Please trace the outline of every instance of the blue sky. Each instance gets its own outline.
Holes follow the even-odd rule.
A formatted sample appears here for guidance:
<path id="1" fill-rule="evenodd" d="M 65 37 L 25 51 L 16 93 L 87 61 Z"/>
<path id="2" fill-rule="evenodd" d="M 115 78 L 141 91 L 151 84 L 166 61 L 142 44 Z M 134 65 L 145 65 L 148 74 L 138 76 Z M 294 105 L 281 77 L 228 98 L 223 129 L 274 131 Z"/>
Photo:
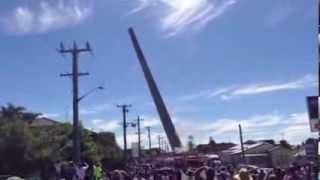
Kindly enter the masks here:
<path id="1" fill-rule="evenodd" d="M 127 117 L 132 120 L 139 115 L 144 117 L 144 125 L 152 125 L 154 144 L 157 135 L 163 135 L 159 119 L 131 44 L 127 31 L 128 27 L 134 27 L 149 64 L 181 138 L 186 142 L 188 135 L 193 135 L 196 143 L 206 143 L 211 135 L 217 142 L 226 141 L 238 142 L 237 123 L 243 124 L 244 139 L 274 138 L 278 140 L 284 137 L 293 143 L 298 143 L 313 135 L 309 131 L 305 100 L 306 95 L 316 95 L 317 45 L 317 24 L 316 0 L 283 0 L 261 1 L 239 0 L 112 0 L 98 1 L 76 0 L 20 0 L 0 2 L 0 18 L 1 58 L 4 65 L 0 67 L 1 74 L 0 79 L 1 85 L 0 105 L 9 102 L 24 106 L 33 111 L 41 112 L 49 117 L 63 121 L 71 121 L 71 79 L 58 77 L 60 73 L 71 72 L 71 56 L 62 57 L 56 50 L 62 41 L 68 48 L 75 40 L 81 47 L 88 39 L 94 50 L 94 55 L 86 54 L 81 55 L 81 71 L 92 73 L 87 77 L 80 77 L 81 94 L 99 85 L 107 87 L 105 91 L 97 92 L 83 100 L 80 105 L 83 124 L 87 127 L 98 131 L 107 130 L 116 132 L 118 141 L 121 145 L 121 129 L 119 125 L 121 113 L 115 105 L 123 103 L 133 104 Z M 129 143 L 137 139 L 132 128 L 129 133 Z"/>

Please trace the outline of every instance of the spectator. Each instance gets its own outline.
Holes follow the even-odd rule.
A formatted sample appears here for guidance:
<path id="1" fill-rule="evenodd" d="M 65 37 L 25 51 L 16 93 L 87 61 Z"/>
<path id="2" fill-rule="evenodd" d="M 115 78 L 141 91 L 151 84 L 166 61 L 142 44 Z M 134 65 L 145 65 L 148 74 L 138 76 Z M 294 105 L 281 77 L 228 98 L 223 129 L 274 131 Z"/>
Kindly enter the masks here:
<path id="1" fill-rule="evenodd" d="M 71 160 L 64 168 L 64 176 L 63 178 L 67 180 L 76 180 L 76 169 L 75 165 Z"/>
<path id="2" fill-rule="evenodd" d="M 265 180 L 266 175 L 263 169 L 260 169 L 259 173 L 258 174 L 258 180 Z"/>
<path id="3" fill-rule="evenodd" d="M 182 174 L 180 169 L 178 168 L 176 168 L 175 171 L 176 180 L 182 180 Z"/>
<path id="4" fill-rule="evenodd" d="M 76 175 L 78 179 L 76 180 L 85 180 L 86 174 L 86 172 L 89 167 L 87 163 L 81 163 L 83 164 L 78 164 L 80 165 L 76 166 Z"/>
<path id="5" fill-rule="evenodd" d="M 102 163 L 98 162 L 94 164 L 93 167 L 93 179 L 96 180 L 102 180 L 103 176 L 103 171 L 101 165 L 101 164 Z"/>
<path id="6" fill-rule="evenodd" d="M 206 176 L 207 180 L 214 180 L 215 178 L 215 169 L 210 167 L 208 167 L 206 172 Z"/>
<path id="7" fill-rule="evenodd" d="M 286 174 L 287 175 L 285 175 L 283 180 L 301 180 L 303 179 L 299 177 L 296 173 L 296 167 L 291 167 L 287 170 Z"/>
<path id="8" fill-rule="evenodd" d="M 234 178 L 234 180 L 252 180 L 252 178 L 249 174 L 247 170 L 248 169 L 241 168 L 243 169 L 240 169 L 239 173 Z"/>

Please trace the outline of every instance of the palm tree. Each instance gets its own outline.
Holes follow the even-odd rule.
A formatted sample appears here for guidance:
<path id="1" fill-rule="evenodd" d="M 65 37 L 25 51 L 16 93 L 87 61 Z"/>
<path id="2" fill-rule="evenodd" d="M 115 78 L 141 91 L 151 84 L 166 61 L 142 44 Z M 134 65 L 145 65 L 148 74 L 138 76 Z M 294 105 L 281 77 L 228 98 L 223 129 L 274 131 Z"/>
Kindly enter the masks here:
<path id="1" fill-rule="evenodd" d="M 23 113 L 26 109 L 25 107 L 20 106 L 16 106 L 11 103 L 7 103 L 7 105 L 6 106 L 2 106 L 1 109 L 1 113 L 3 118 L 8 119 L 19 119 L 21 118 Z"/>
<path id="2" fill-rule="evenodd" d="M 25 107 L 21 106 L 16 106 L 11 103 L 9 103 L 5 106 L 2 106 L 1 108 L 1 112 L 2 118 L 7 119 L 18 119 L 26 121 L 31 121 L 35 119 L 41 115 L 41 113 L 39 113 L 27 112 Z"/>

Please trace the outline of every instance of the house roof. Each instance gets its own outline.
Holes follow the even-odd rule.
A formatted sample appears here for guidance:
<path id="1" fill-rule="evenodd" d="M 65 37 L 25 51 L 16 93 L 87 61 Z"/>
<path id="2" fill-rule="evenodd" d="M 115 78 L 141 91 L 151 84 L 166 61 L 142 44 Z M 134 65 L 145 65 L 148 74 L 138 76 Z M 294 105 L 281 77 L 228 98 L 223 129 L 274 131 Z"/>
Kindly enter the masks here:
<path id="1" fill-rule="evenodd" d="M 264 156 L 264 157 L 269 155 L 266 153 L 257 153 L 255 154 L 245 154 L 245 157 L 259 157 Z"/>
<path id="2" fill-rule="evenodd" d="M 213 141 L 212 141 L 207 144 L 201 144 L 197 145 L 196 150 L 197 148 L 197 151 L 204 153 L 213 152 L 215 153 L 220 152 L 234 146 L 234 144 L 232 143 L 216 143 Z M 212 143 L 213 142 L 215 143 Z"/>
<path id="3" fill-rule="evenodd" d="M 49 126 L 60 124 L 60 122 L 44 117 L 42 117 L 40 118 L 34 119 L 29 125 L 32 127 Z"/>
<path id="4" fill-rule="evenodd" d="M 252 149 L 259 147 L 266 144 L 270 144 L 269 143 L 263 142 L 258 142 L 258 143 L 247 145 L 249 144 L 244 144 L 244 150 L 245 152 Z M 241 147 L 241 145 L 237 145 L 233 147 L 228 149 L 229 150 L 222 151 L 225 153 L 231 154 L 231 155 L 240 153 L 242 152 Z"/>

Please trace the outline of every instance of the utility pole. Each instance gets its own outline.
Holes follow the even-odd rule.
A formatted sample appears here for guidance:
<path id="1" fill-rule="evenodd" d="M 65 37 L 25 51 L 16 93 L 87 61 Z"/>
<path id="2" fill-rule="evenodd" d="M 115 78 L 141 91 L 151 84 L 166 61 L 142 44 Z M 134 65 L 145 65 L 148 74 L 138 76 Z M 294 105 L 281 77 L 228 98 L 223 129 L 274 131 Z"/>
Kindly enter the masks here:
<path id="1" fill-rule="evenodd" d="M 320 42 L 319 36 L 320 38 L 320 1 L 318 1 L 318 119 L 320 119 L 320 44 L 319 40 Z M 317 152 L 316 165 L 316 171 L 315 175 L 317 179 L 317 177 L 320 169 L 319 164 L 319 155 Z M 318 135 L 319 136 L 318 138 L 317 149 L 319 149 L 320 135 L 320 131 Z"/>
<path id="2" fill-rule="evenodd" d="M 163 143 L 163 147 L 165 152 L 168 152 L 167 141 L 164 140 Z"/>
<path id="3" fill-rule="evenodd" d="M 122 105 L 117 105 L 117 107 L 122 109 L 123 119 L 123 139 L 124 147 L 124 151 L 123 155 L 125 160 L 126 160 L 127 152 L 127 129 L 126 114 L 130 111 L 127 109 L 131 107 L 130 103 L 129 105 L 125 104 Z"/>
<path id="4" fill-rule="evenodd" d="M 161 154 L 161 139 L 162 139 L 161 135 L 158 135 L 158 147 Z"/>
<path id="5" fill-rule="evenodd" d="M 318 3 L 318 14 L 319 12 L 318 17 L 318 119 L 320 119 L 320 41 L 319 43 L 320 39 L 319 36 L 320 38 L 320 0 Z M 320 131 L 319 133 L 319 142 L 320 140 Z"/>
<path id="6" fill-rule="evenodd" d="M 151 151 L 151 134 L 150 130 L 151 132 L 151 128 L 152 127 L 148 126 L 146 128 L 148 132 L 148 139 L 149 151 Z"/>
<path id="7" fill-rule="evenodd" d="M 166 140 L 166 149 L 168 153 L 170 150 L 168 142 Z"/>
<path id="8" fill-rule="evenodd" d="M 62 54 L 70 53 L 72 56 L 72 62 L 73 60 L 72 67 L 72 73 L 62 74 L 59 75 L 63 77 L 68 76 L 72 76 L 73 88 L 73 149 L 74 153 L 73 155 L 73 159 L 75 163 L 80 163 L 81 159 L 80 139 L 79 120 L 79 96 L 78 98 L 79 90 L 79 84 L 78 80 L 79 76 L 89 75 L 89 73 L 79 73 L 78 69 L 79 69 L 78 61 L 80 53 L 85 52 L 91 52 L 92 50 L 88 42 L 86 43 L 86 47 L 84 48 L 78 48 L 76 43 L 74 41 L 73 44 L 73 48 L 71 48 L 65 49 L 63 43 L 60 43 L 60 48 L 59 52 Z"/>
<path id="9" fill-rule="evenodd" d="M 244 147 L 243 140 L 242 131 L 241 124 L 239 124 L 239 132 L 240 138 L 241 148 L 242 160 L 244 164 L 245 156 Z"/>
<path id="10" fill-rule="evenodd" d="M 137 126 L 138 140 L 138 153 L 140 159 L 141 156 L 141 134 L 140 121 L 144 120 L 139 116 L 138 116 L 136 120 L 136 123 L 135 123 Z"/>
<path id="11" fill-rule="evenodd" d="M 168 152 L 168 145 L 166 140 L 164 140 L 163 143 L 164 148 L 165 152 Z"/>

